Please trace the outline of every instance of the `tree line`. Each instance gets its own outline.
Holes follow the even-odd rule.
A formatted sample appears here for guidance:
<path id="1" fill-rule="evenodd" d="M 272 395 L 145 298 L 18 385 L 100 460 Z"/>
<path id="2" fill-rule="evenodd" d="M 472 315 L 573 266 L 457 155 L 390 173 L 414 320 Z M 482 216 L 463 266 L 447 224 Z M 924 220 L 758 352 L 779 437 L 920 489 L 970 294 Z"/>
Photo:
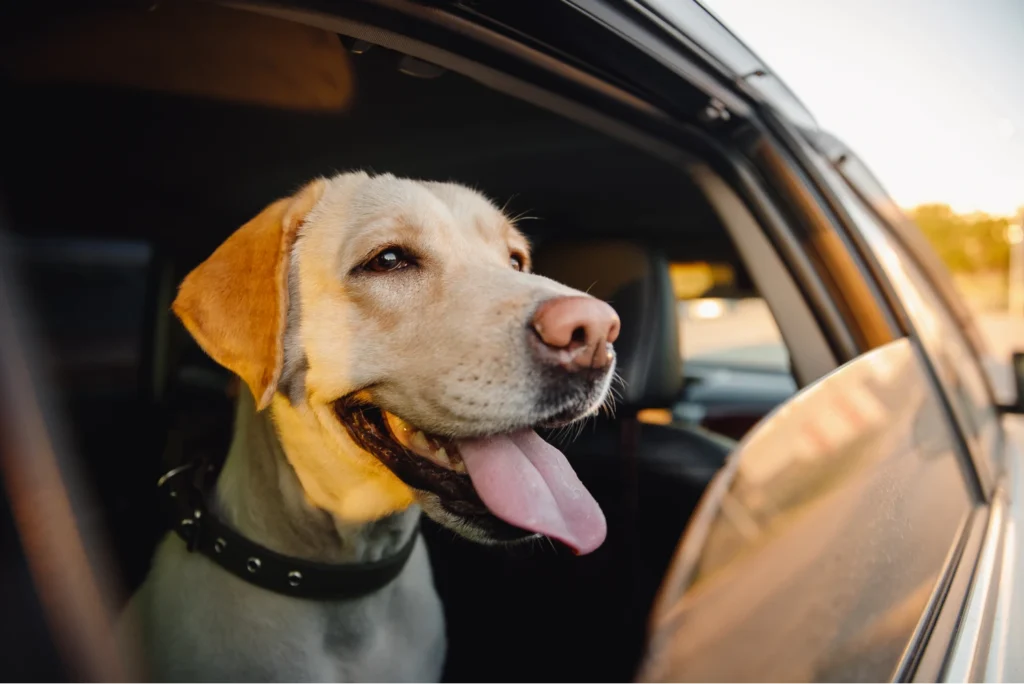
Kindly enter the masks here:
<path id="1" fill-rule="evenodd" d="M 957 214 L 950 206 L 942 204 L 926 204 L 908 210 L 907 214 L 919 227 L 951 271 L 958 273 L 970 273 L 1004 271 L 1008 268 L 1009 259 L 1008 230 L 1012 223 L 1018 223 L 1024 214 L 1023 206 L 1016 217 L 1000 217 L 983 213 Z"/>

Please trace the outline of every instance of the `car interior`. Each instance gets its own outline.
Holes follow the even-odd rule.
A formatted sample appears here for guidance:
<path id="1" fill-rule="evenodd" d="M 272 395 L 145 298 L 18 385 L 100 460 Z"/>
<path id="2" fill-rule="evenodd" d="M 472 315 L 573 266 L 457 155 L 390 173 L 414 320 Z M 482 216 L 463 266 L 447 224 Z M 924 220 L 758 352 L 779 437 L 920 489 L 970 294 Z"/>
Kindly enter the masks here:
<path id="1" fill-rule="evenodd" d="M 614 415 L 602 415 L 575 432 L 547 435 L 564 451 L 608 517 L 608 541 L 595 553 L 580 558 L 552 544 L 496 549 L 473 544 L 424 522 L 438 591 L 445 605 L 449 644 L 445 681 L 624 681 L 632 678 L 643 647 L 648 611 L 676 546 L 705 488 L 743 434 L 795 389 L 787 372 L 781 389 L 745 391 L 742 372 L 719 384 L 707 367 L 688 373 L 681 354 L 680 298 L 671 276 L 671 264 L 701 262 L 730 265 L 735 275 L 723 297 L 739 299 L 759 296 L 717 213 L 684 169 L 528 103 L 388 48 L 320 31 L 317 56 L 332 61 L 302 75 L 345 92 L 302 107 L 252 102 L 246 95 L 210 94 L 169 77 L 152 63 L 134 63 L 128 76 L 67 73 L 37 66 L 49 52 L 40 47 L 4 72 L 10 138 L 0 161 L 5 209 L 25 290 L 41 334 L 40 342 L 79 460 L 100 507 L 83 525 L 97 525 L 111 539 L 125 597 L 143 581 L 156 543 L 167 526 L 153 494 L 172 435 L 185 454 L 224 453 L 231 434 L 233 379 L 201 351 L 168 310 L 178 281 L 249 217 L 312 177 L 353 168 L 469 184 L 505 206 L 534 244 L 536 271 L 609 301 L 621 316 L 622 332 L 616 346 L 623 385 Z M 37 45 L 70 45 L 65 33 L 46 25 Z M 242 13 L 218 8 L 222 29 Z"/>

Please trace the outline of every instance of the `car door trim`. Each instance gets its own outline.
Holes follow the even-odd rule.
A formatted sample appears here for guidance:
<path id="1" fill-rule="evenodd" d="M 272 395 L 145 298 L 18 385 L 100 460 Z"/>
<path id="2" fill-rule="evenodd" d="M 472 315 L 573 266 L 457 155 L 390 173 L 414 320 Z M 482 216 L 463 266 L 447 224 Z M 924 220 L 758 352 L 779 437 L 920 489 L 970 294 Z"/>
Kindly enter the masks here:
<path id="1" fill-rule="evenodd" d="M 1000 487 L 990 503 L 988 521 L 984 539 L 972 577 L 971 584 L 942 673 L 941 682 L 969 682 L 982 680 L 987 666 L 987 658 L 999 591 L 998 584 L 1006 549 L 1005 525 L 1007 514 L 1006 492 Z"/>

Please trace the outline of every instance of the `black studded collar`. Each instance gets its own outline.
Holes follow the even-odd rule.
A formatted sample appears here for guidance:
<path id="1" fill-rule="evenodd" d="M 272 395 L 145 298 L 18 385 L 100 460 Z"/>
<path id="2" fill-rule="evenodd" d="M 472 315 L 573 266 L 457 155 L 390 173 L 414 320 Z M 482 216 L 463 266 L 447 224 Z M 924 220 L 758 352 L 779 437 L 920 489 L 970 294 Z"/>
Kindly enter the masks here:
<path id="1" fill-rule="evenodd" d="M 189 551 L 201 553 L 227 571 L 251 584 L 283 595 L 315 600 L 353 599 L 371 594 L 387 585 L 397 577 L 409 559 L 419 536 L 418 529 L 413 532 L 407 542 L 394 554 L 374 562 L 333 564 L 314 562 L 277 553 L 245 537 L 217 518 L 206 504 L 220 471 L 221 463 L 204 459 L 176 465 L 159 478 L 158 485 L 174 529 L 185 542 Z M 168 444 L 169 453 L 180 453 L 180 439 L 172 430 Z"/>

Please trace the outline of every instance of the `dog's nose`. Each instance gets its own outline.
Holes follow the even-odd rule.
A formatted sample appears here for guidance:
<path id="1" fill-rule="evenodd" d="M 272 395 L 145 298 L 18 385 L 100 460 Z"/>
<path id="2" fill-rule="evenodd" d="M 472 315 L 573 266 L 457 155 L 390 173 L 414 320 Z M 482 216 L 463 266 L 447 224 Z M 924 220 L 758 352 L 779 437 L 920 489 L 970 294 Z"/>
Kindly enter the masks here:
<path id="1" fill-rule="evenodd" d="M 610 345 L 617 338 L 620 328 L 620 320 L 613 308 L 604 302 L 589 296 L 565 296 L 546 300 L 537 309 L 532 320 L 536 352 L 542 361 L 559 365 L 571 371 L 586 369 L 600 369 L 608 366 L 613 357 Z"/>

